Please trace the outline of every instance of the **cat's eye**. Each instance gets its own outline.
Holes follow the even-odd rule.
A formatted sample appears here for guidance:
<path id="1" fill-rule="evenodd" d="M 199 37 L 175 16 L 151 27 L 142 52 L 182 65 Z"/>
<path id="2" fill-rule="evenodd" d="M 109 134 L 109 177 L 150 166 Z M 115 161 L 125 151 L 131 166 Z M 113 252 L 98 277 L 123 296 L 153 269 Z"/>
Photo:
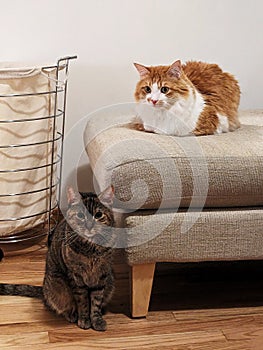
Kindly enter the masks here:
<path id="1" fill-rule="evenodd" d="M 77 217 L 82 220 L 86 217 L 85 216 L 84 214 L 80 212 L 81 213 L 77 213 Z"/>
<path id="2" fill-rule="evenodd" d="M 144 89 L 146 93 L 151 93 L 151 88 L 149 86 L 145 86 Z"/>
<path id="3" fill-rule="evenodd" d="M 98 220 L 99 219 L 101 219 L 103 215 L 101 211 L 97 211 L 94 216 L 94 218 Z"/>
<path id="4" fill-rule="evenodd" d="M 161 88 L 161 93 L 165 93 L 164 94 L 168 93 L 169 89 L 168 87 L 164 86 Z"/>

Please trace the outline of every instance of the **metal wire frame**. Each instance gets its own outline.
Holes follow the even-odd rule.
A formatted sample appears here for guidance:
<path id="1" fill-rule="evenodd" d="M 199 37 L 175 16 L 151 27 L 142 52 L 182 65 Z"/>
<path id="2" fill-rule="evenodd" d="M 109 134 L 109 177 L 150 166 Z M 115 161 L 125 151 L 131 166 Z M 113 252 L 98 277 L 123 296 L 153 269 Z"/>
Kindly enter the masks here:
<path id="1" fill-rule="evenodd" d="M 0 149 L 14 149 L 22 147 L 32 147 L 44 144 L 51 144 L 51 160 L 45 164 L 37 166 L 12 169 L 6 169 L 0 170 L 0 173 L 9 173 L 24 172 L 46 168 L 50 168 L 50 178 L 49 185 L 43 188 L 34 189 L 30 191 L 17 193 L 0 194 L 0 198 L 5 197 L 12 197 L 21 195 L 26 196 L 37 193 L 48 191 L 48 204 L 46 210 L 29 215 L 18 217 L 0 218 L 0 222 L 11 222 L 46 215 L 46 218 L 43 223 L 25 231 L 0 237 L 0 243 L 11 243 L 37 239 L 47 234 L 51 234 L 57 226 L 59 213 L 59 206 L 61 195 L 62 162 L 63 156 L 63 148 L 65 125 L 66 111 L 67 93 L 69 62 L 78 56 L 68 56 L 58 59 L 56 65 L 42 67 L 43 71 L 55 70 L 55 87 L 53 90 L 34 93 L 11 94 L 1 95 L 0 93 L 0 98 L 12 98 L 45 95 L 52 95 L 54 99 L 54 109 L 51 115 L 45 116 L 39 116 L 31 118 L 11 119 L 0 120 L 0 124 L 15 123 L 20 123 L 35 122 L 50 119 L 52 124 L 52 138 L 48 140 L 23 144 L 0 145 Z M 58 99 L 60 95 L 62 99 L 61 104 L 63 108 L 58 108 Z M 65 78 L 63 81 L 59 80 L 62 73 Z M 57 169 L 56 180 L 54 182 L 54 176 Z M 52 199 L 55 194 L 56 198 L 55 203 Z M 57 129 L 58 125 L 58 121 L 60 121 L 59 129 Z M 58 146 L 58 141 L 60 144 L 60 149 Z"/>

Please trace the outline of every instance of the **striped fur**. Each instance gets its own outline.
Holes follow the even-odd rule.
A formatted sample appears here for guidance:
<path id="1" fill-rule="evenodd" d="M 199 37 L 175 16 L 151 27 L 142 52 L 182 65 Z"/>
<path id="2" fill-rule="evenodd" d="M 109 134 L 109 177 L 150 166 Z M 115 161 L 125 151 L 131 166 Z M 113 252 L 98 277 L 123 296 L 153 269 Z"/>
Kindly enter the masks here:
<path id="1" fill-rule="evenodd" d="M 6 295 L 21 296 L 39 298 L 43 298 L 43 288 L 40 286 L 23 285 L 19 284 L 7 284 L 4 283 L 0 284 L 0 295 Z"/>
<path id="2" fill-rule="evenodd" d="M 65 219 L 60 222 L 53 235 L 48 249 L 43 287 L 1 283 L 0 288 L 0 295 L 16 295 L 42 298 L 46 306 L 57 314 L 65 317 L 69 322 L 73 322 L 83 329 L 87 329 L 91 327 L 96 330 L 102 331 L 106 330 L 106 322 L 102 316 L 102 308 L 109 302 L 114 290 L 114 280 L 112 268 L 112 247 L 114 240 L 111 228 L 114 224 L 113 214 L 110 208 L 113 200 L 113 189 L 110 187 L 98 196 L 90 193 L 82 193 L 82 197 L 71 188 L 68 189 L 68 201 L 69 205 Z"/>

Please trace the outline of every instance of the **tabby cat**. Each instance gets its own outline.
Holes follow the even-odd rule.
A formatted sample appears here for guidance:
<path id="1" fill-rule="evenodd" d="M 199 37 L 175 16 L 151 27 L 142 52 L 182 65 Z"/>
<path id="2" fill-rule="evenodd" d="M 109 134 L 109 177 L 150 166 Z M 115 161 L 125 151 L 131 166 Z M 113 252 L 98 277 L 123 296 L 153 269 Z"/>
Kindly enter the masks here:
<path id="1" fill-rule="evenodd" d="M 114 279 L 112 269 L 112 253 L 113 237 L 111 227 L 115 224 L 111 208 L 114 194 L 113 188 L 109 187 L 98 196 L 92 193 L 75 193 L 72 188 L 68 188 L 68 208 L 65 219 L 59 224 L 53 235 L 46 259 L 46 266 L 43 287 L 26 285 L 0 284 L 0 295 L 16 295 L 42 298 L 48 308 L 65 317 L 69 322 L 76 323 L 82 329 L 92 328 L 99 331 L 106 331 L 106 322 L 102 316 L 102 308 L 109 302 L 114 290 Z"/>
<path id="2" fill-rule="evenodd" d="M 216 64 L 211 64 L 200 62 L 190 61 L 183 65 L 178 60 L 169 66 L 157 66 L 147 67 L 136 63 L 134 64 L 140 75 L 140 79 L 136 87 L 135 98 L 138 103 L 137 114 L 134 124 L 137 129 L 160 134 L 164 134 L 180 136 L 191 135 L 208 135 L 232 131 L 240 127 L 238 119 L 238 109 L 240 98 L 240 91 L 238 83 L 232 75 L 222 71 L 220 67 Z"/>

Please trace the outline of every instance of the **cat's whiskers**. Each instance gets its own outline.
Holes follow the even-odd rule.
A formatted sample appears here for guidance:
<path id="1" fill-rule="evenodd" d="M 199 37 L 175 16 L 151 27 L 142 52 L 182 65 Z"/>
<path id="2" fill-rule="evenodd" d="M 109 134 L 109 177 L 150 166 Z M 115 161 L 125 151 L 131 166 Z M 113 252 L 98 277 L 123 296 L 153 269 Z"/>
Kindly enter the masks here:
<path id="1" fill-rule="evenodd" d="M 62 238 L 61 240 L 63 241 L 64 239 L 64 244 L 65 246 L 69 245 L 73 243 L 77 240 L 79 235 L 74 231 L 75 232 L 71 233 L 70 234 L 63 237 Z"/>
<path id="2" fill-rule="evenodd" d="M 78 237 L 70 237 L 64 241 L 64 246 L 68 246 L 74 242 L 77 238 Z"/>

